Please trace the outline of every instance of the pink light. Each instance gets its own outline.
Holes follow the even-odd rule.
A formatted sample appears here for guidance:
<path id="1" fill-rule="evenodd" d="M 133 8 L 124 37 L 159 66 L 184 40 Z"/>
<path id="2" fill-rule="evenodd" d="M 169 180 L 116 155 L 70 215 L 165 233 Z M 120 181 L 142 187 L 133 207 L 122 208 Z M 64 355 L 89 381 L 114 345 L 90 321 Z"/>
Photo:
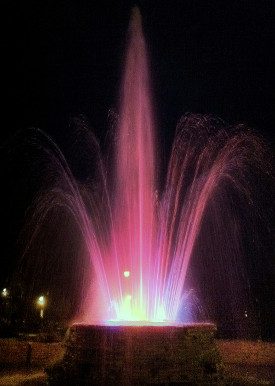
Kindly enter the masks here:
<path id="1" fill-rule="evenodd" d="M 170 264 L 169 238 L 165 233 L 161 219 L 165 212 L 165 207 L 160 207 L 158 214 L 156 194 L 155 128 L 150 95 L 150 81 L 145 43 L 142 31 L 141 18 L 139 10 L 135 8 L 132 15 L 129 30 L 130 40 L 125 62 L 124 77 L 122 81 L 120 117 L 118 128 L 118 139 L 116 147 L 115 190 L 110 211 L 111 220 L 110 243 L 103 251 L 99 244 L 91 245 L 91 256 L 95 271 L 96 288 L 93 284 L 86 308 L 84 320 L 90 323 L 93 320 L 102 320 L 102 323 L 125 323 L 150 325 L 155 323 L 168 324 L 167 320 L 176 320 L 177 314 L 181 300 L 185 273 L 178 274 L 179 288 L 175 290 L 172 285 L 173 275 L 169 270 Z M 176 264 L 174 270 L 181 269 Z M 170 302 L 178 303 L 170 306 Z M 92 238 L 92 244 L 96 241 Z"/>
<path id="2" fill-rule="evenodd" d="M 177 322 L 186 297 L 184 290 L 186 275 L 193 249 L 198 236 L 207 203 L 215 190 L 218 182 L 227 172 L 227 167 L 230 163 L 231 154 L 226 145 L 220 155 L 216 156 L 217 149 L 209 141 L 208 148 L 200 153 L 196 153 L 196 148 L 192 143 L 193 136 L 189 133 L 189 140 L 184 142 L 184 130 L 178 134 L 175 140 L 169 165 L 167 180 L 163 196 L 159 199 L 157 195 L 155 144 L 155 128 L 150 95 L 150 83 L 145 42 L 143 36 L 139 11 L 135 8 L 132 15 L 129 31 L 129 45 L 125 62 L 124 77 L 122 81 L 120 116 L 117 129 L 117 139 L 115 151 L 114 186 L 112 197 L 109 201 L 109 220 L 108 238 L 101 230 L 96 232 L 84 212 L 83 219 L 88 247 L 94 269 L 94 278 L 84 308 L 83 322 L 99 321 L 103 324 L 119 325 L 123 324 L 150 325 L 157 323 L 165 325 Z M 186 178 L 190 178 L 188 172 L 191 163 L 193 175 L 184 196 L 182 192 Z M 215 155 L 215 163 L 210 164 L 211 152 Z"/>

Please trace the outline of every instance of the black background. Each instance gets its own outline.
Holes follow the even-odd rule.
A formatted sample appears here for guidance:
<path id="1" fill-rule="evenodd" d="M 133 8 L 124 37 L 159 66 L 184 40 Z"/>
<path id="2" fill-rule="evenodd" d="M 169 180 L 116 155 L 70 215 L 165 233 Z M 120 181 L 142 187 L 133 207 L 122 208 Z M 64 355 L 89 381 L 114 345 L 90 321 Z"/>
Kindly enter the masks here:
<path id="1" fill-rule="evenodd" d="M 274 147 L 274 126 L 275 120 L 274 97 L 274 1 L 149 1 L 136 2 L 141 10 L 145 35 L 149 48 L 155 103 L 160 134 L 164 143 L 172 140 L 177 122 L 183 113 L 187 111 L 217 115 L 230 123 L 244 122 L 258 130 Z M 8 25 L 3 36 L 6 44 L 2 49 L 4 107 L 3 111 L 4 125 L 2 132 L 3 140 L 16 131 L 29 127 L 40 127 L 62 141 L 70 118 L 82 113 L 87 116 L 94 131 L 102 140 L 106 131 L 108 110 L 116 105 L 127 30 L 131 9 L 135 2 L 127 1 L 61 1 L 23 2 L 19 10 L 16 3 L 10 1 L 8 9 L 3 15 Z"/>

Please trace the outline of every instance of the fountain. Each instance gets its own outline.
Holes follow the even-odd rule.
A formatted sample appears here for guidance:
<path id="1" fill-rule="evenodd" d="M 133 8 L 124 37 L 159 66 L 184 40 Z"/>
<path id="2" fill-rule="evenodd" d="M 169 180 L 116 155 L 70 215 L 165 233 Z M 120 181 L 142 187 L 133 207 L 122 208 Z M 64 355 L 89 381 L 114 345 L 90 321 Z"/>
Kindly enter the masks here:
<path id="1" fill-rule="evenodd" d="M 188 268 L 195 250 L 200 254 L 202 227 L 208 220 L 219 243 L 225 243 L 220 248 L 235 264 L 225 263 L 230 279 L 226 284 L 231 308 L 244 313 L 243 296 L 238 294 L 243 282 L 239 275 L 233 281 L 231 271 L 243 269 L 243 260 L 235 261 L 242 252 L 237 216 L 240 206 L 243 214 L 250 212 L 255 200 L 249 184 L 256 175 L 267 172 L 267 164 L 262 162 L 263 146 L 258 137 L 241 126 L 229 128 L 221 119 L 185 113 L 178 125 L 163 192 L 159 192 L 156 169 L 158 164 L 155 149 L 155 125 L 150 96 L 150 84 L 146 51 L 139 10 L 134 8 L 129 29 L 129 40 L 121 91 L 121 103 L 116 128 L 115 148 L 112 165 L 114 173 L 109 177 L 94 137 L 89 132 L 89 138 L 97 168 L 93 180 L 80 185 L 73 176 L 64 156 L 52 140 L 38 130 L 31 144 L 44 150 L 45 188 L 35 201 L 26 232 L 31 235 L 21 259 L 21 271 L 28 266 L 29 257 L 38 253 L 48 255 L 43 246 L 53 236 L 67 241 L 66 232 L 71 228 L 70 237 L 76 237 L 84 269 L 76 277 L 86 277 L 80 283 L 82 294 L 81 306 L 66 337 L 66 353 L 62 364 L 48 371 L 53 383 L 58 379 L 67 379 L 68 384 L 154 384 L 216 382 L 219 376 L 220 362 L 214 342 L 215 325 L 211 323 L 194 324 L 186 307 L 188 300 Z M 230 240 L 227 245 L 219 227 L 215 225 L 223 226 Z M 54 253 L 59 253 L 61 248 L 56 241 Z M 84 262 L 87 255 L 92 266 Z M 51 236 L 41 239 L 47 232 Z M 61 246 L 69 252 L 64 242 Z"/>

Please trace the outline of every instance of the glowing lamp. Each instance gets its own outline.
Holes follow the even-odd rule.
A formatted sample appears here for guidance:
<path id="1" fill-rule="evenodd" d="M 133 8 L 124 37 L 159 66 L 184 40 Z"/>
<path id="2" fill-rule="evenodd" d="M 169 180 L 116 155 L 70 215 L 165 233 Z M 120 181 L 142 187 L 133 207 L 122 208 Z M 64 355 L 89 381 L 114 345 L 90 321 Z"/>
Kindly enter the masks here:
<path id="1" fill-rule="evenodd" d="M 46 301 L 45 297 L 42 295 L 40 296 L 39 296 L 36 303 L 37 303 L 37 305 L 40 309 L 40 318 L 43 319 L 44 315 L 44 309 Z"/>
<path id="2" fill-rule="evenodd" d="M 3 297 L 7 297 L 8 296 L 8 292 L 7 288 L 4 288 L 2 291 L 2 295 Z"/>
<path id="3" fill-rule="evenodd" d="M 38 305 L 42 307 L 43 307 L 45 303 L 44 304 L 45 301 L 44 296 L 40 296 L 37 301 Z"/>

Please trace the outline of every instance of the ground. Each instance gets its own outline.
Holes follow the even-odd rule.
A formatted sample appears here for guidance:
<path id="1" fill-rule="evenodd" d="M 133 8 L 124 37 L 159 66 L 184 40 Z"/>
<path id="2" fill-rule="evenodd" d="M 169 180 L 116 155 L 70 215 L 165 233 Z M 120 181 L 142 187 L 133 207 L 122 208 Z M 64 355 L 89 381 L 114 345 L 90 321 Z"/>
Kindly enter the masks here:
<path id="1" fill-rule="evenodd" d="M 224 364 L 225 379 L 228 380 L 226 384 L 239 385 L 271 385 L 275 384 L 275 343 L 256 341 L 230 340 L 217 340 L 217 345 Z"/>
<path id="2" fill-rule="evenodd" d="M 14 339 L 0 339 L 0 385 L 4 386 L 13 385 L 33 385 L 38 386 L 47 384 L 47 380 L 46 375 L 43 370 L 47 365 L 54 363 L 62 358 L 64 350 L 61 343 L 48 343 L 21 341 Z M 224 364 L 225 385 L 271 385 L 275 384 L 275 343 L 258 341 L 226 340 L 217 340 L 216 342 Z"/>

